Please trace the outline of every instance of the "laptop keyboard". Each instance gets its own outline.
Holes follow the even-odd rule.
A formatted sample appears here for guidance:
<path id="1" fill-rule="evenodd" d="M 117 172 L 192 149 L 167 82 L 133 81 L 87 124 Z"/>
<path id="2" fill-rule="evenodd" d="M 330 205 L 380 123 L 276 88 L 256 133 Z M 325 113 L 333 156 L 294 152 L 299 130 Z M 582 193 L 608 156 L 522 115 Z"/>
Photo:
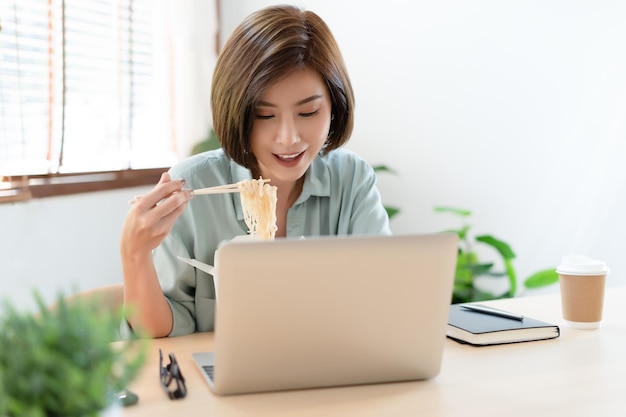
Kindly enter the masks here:
<path id="1" fill-rule="evenodd" d="M 204 365 L 206 366 L 202 366 L 202 367 L 204 371 L 212 382 L 213 380 L 214 370 L 214 366 L 212 365 Z"/>

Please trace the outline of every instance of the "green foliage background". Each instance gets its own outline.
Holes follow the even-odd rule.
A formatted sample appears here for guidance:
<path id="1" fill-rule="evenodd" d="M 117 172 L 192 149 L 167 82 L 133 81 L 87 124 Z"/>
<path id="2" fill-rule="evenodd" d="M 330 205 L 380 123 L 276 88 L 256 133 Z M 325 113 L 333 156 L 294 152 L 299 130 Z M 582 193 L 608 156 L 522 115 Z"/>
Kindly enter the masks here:
<path id="1" fill-rule="evenodd" d="M 469 234 L 471 227 L 467 222 L 472 213 L 468 210 L 450 207 L 436 207 L 435 211 L 441 213 L 449 213 L 461 218 L 464 222 L 460 228 L 447 230 L 456 233 L 459 237 L 459 248 L 452 303 L 459 303 L 502 298 L 508 298 L 516 296 L 518 292 L 518 278 L 513 262 L 516 256 L 510 245 L 504 241 L 491 235 L 480 235 L 473 237 Z M 553 267 L 536 272 L 523 281 L 523 286 L 527 289 L 541 288 L 558 282 L 558 276 Z M 492 279 L 506 279 L 508 283 L 508 290 L 500 295 L 484 290 L 477 285 L 477 280 L 482 277 Z M 493 248 L 500 257 L 503 265 L 503 270 L 495 270 L 495 262 L 480 260 L 476 250 L 476 244 L 482 244 Z"/>

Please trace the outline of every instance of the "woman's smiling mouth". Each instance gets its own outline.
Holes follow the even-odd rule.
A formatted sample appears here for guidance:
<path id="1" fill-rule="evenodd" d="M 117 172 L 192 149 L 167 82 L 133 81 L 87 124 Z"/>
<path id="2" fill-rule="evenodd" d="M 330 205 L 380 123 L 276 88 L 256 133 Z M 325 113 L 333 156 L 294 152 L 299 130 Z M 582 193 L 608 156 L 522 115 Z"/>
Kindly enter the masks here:
<path id="1" fill-rule="evenodd" d="M 283 162 L 292 162 L 296 160 L 302 155 L 304 154 L 304 151 L 301 152 L 292 154 L 284 154 L 278 155 L 280 154 L 274 154 L 274 156 L 278 159 Z"/>

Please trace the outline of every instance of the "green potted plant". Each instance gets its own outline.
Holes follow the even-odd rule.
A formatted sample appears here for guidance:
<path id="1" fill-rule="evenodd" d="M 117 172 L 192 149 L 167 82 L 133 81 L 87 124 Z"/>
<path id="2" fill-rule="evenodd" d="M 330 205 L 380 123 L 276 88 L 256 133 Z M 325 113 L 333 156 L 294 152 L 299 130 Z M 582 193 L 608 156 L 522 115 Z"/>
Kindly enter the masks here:
<path id="1" fill-rule="evenodd" d="M 467 221 L 471 215 L 471 211 L 452 207 L 435 207 L 435 211 L 441 213 L 449 213 L 461 218 L 463 222 L 460 228 L 447 230 L 456 233 L 459 237 L 459 249 L 455 277 L 453 297 L 452 302 L 457 303 L 514 297 L 518 292 L 518 280 L 513 261 L 516 256 L 508 243 L 491 235 L 483 235 L 473 236 L 469 233 L 471 228 Z M 558 282 L 558 276 L 553 267 L 538 271 L 524 280 L 523 284 L 526 289 L 541 288 Z M 495 263 L 479 259 L 476 249 L 478 243 L 492 248 L 500 256 L 502 263 L 502 270 L 496 270 Z M 509 289 L 502 293 L 495 293 L 478 284 L 480 278 L 488 280 L 507 279 Z"/>
<path id="2" fill-rule="evenodd" d="M 122 390 L 135 377 L 145 358 L 144 346 L 131 341 L 120 346 L 111 343 L 119 326 L 121 314 L 107 314 L 102 308 L 80 300 L 67 301 L 61 293 L 54 308 L 45 305 L 40 294 L 34 293 L 38 311 L 20 311 L 8 301 L 4 301 L 4 308 L 0 314 L 0 416 L 16 417 L 21 416 L 61 416 L 65 417 L 86 416 L 96 416 L 117 403 L 116 393 Z"/>

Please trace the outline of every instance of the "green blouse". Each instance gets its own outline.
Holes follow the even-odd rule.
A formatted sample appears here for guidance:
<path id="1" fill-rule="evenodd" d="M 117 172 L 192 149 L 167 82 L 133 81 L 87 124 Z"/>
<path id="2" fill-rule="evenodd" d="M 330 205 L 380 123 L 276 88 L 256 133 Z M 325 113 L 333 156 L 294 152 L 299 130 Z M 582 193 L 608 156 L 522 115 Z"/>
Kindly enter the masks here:
<path id="1" fill-rule="evenodd" d="M 177 256 L 193 258 L 213 266 L 215 252 L 220 243 L 240 235 L 246 235 L 248 230 L 244 220 L 239 193 L 195 196 L 189 203 L 185 211 L 177 220 L 171 232 L 153 253 L 154 262 L 163 291 L 170 304 L 173 315 L 173 327 L 169 336 L 178 336 L 200 331 L 212 331 L 214 326 L 215 290 L 212 276 L 194 268 L 178 260 Z M 371 166 L 353 152 L 343 149 L 337 149 L 324 156 L 318 156 L 307 171 L 301 195 L 289 210 L 287 221 L 287 237 L 330 235 L 375 234 L 391 234 L 388 218 L 376 186 L 376 176 Z M 194 189 L 233 183 L 251 178 L 251 172 L 228 158 L 221 149 L 192 156 L 173 167 L 170 171 L 172 179 L 186 179 L 186 187 Z"/>

